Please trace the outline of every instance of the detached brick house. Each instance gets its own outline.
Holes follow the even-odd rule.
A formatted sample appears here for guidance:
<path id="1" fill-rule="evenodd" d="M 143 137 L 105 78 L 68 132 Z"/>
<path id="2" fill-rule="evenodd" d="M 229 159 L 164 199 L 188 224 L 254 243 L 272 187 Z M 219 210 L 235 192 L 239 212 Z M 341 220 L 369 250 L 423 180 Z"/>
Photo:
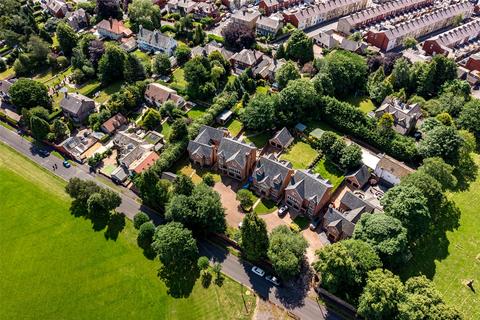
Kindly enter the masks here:
<path id="1" fill-rule="evenodd" d="M 273 155 L 267 156 L 262 156 L 257 162 L 252 175 L 253 181 L 253 187 L 257 194 L 258 194 L 262 197 L 270 198 L 276 201 L 280 200 L 282 197 L 285 189 L 290 181 L 291 178 L 294 173 L 291 163 L 287 161 L 280 161 Z"/>
<path id="2" fill-rule="evenodd" d="M 281 149 L 287 149 L 294 140 L 294 138 L 291 134 L 286 127 L 285 127 L 276 133 L 274 137 L 269 140 L 270 145 L 271 145 L 276 148 Z"/>
<path id="3" fill-rule="evenodd" d="M 228 131 L 223 129 L 206 126 L 202 126 L 199 131 L 199 133 L 194 140 L 190 140 L 187 149 L 191 161 L 195 164 L 201 166 L 211 166 L 215 164 L 217 160 L 217 153 L 220 142 L 224 137 L 228 137 L 229 135 Z"/>
<path id="4" fill-rule="evenodd" d="M 118 40 L 122 38 L 126 38 L 130 37 L 133 33 L 130 29 L 124 26 L 123 22 L 116 19 L 111 18 L 108 20 L 103 20 L 96 25 L 99 35 L 106 38 L 114 40 Z"/>
<path id="5" fill-rule="evenodd" d="M 330 199 L 332 192 L 333 186 L 328 180 L 324 179 L 318 174 L 313 173 L 309 170 L 298 170 L 294 174 L 285 190 L 285 202 L 290 209 L 303 215 L 305 215 L 311 218 L 317 215 Z"/>
<path id="6" fill-rule="evenodd" d="M 72 120 L 77 123 L 81 123 L 88 117 L 91 112 L 95 110 L 95 101 L 87 97 L 80 94 L 72 93 L 66 93 L 64 98 L 60 102 L 60 106 L 62 109 L 64 115 Z"/>
<path id="7" fill-rule="evenodd" d="M 238 74 L 242 72 L 248 68 L 252 68 L 259 64 L 264 58 L 264 54 L 260 51 L 248 49 L 243 49 L 243 50 L 231 56 L 230 60 L 232 67 Z"/>
<path id="8" fill-rule="evenodd" d="M 173 101 L 178 107 L 183 107 L 185 104 L 185 100 L 174 90 L 158 83 L 150 83 L 147 87 L 144 96 L 146 100 L 150 105 L 154 105 L 159 107 L 165 102 L 169 100 Z"/>
<path id="9" fill-rule="evenodd" d="M 252 172 L 256 159 L 257 148 L 251 145 L 238 140 L 224 137 L 220 142 L 217 155 L 218 157 L 218 169 L 220 173 L 241 181 L 246 179 Z"/>
<path id="10" fill-rule="evenodd" d="M 69 9 L 67 4 L 65 1 L 61 0 L 48 0 L 46 3 L 47 10 L 48 10 L 50 14 L 57 18 L 61 19 L 64 18 L 67 13 Z"/>
<path id="11" fill-rule="evenodd" d="M 421 116 L 422 114 L 420 106 L 418 103 L 412 104 L 406 104 L 395 98 L 391 98 L 387 97 L 382 103 L 382 105 L 374 111 L 375 118 L 380 118 L 387 113 L 392 115 L 394 122 L 394 130 L 399 133 L 403 135 L 407 135 L 415 128 L 417 121 Z"/>

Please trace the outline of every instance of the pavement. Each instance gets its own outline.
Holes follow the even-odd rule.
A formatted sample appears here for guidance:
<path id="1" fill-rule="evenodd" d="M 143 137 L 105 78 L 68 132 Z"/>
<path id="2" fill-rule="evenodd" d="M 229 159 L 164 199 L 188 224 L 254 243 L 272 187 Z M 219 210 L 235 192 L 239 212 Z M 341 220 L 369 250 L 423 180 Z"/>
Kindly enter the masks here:
<path id="1" fill-rule="evenodd" d="M 222 272 L 256 292 L 261 298 L 266 299 L 290 311 L 301 319 L 311 320 L 332 319 L 342 319 L 340 317 L 319 304 L 314 300 L 307 297 L 309 286 L 305 283 L 291 283 L 285 286 L 278 288 L 251 272 L 252 265 L 236 257 L 225 250 L 207 241 L 199 241 L 199 247 L 202 254 L 208 256 L 211 260 L 222 264 Z M 62 165 L 63 160 L 51 154 L 46 157 L 40 155 L 33 144 L 16 133 L 0 125 L 0 141 L 8 145 L 43 167 L 66 180 L 74 177 L 96 181 L 100 186 L 114 190 L 121 196 L 122 202 L 117 211 L 123 213 L 131 220 L 138 211 L 143 211 L 149 214 L 157 225 L 163 222 L 150 208 L 140 205 L 140 200 L 131 190 L 118 186 L 113 186 L 109 183 L 104 182 L 100 176 L 90 172 L 88 165 L 76 164 L 67 169 Z M 56 163 L 58 169 L 52 169 Z"/>

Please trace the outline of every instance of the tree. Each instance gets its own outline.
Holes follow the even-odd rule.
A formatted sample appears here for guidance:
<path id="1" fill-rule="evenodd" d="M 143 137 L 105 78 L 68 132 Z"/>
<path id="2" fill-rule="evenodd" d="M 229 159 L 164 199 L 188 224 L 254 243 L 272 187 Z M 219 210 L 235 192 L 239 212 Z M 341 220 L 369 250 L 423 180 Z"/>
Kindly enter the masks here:
<path id="1" fill-rule="evenodd" d="M 198 258 L 198 250 L 196 241 L 193 237 L 191 231 L 183 227 L 182 223 L 174 222 L 170 222 L 158 227 L 155 233 L 152 248 L 157 252 L 160 261 L 163 267 L 169 269 L 182 270 L 190 270 L 195 267 L 196 262 Z"/>
<path id="2" fill-rule="evenodd" d="M 177 47 L 175 51 L 175 56 L 179 65 L 182 65 L 186 63 L 191 57 L 191 52 L 190 48 L 186 45 L 182 43 L 180 43 Z"/>
<path id="3" fill-rule="evenodd" d="M 246 26 L 238 24 L 232 23 L 223 28 L 221 33 L 225 40 L 225 44 L 227 48 L 232 49 L 236 51 L 239 51 L 244 48 L 251 48 L 255 41 L 255 36 L 252 29 Z"/>
<path id="4" fill-rule="evenodd" d="M 135 55 L 130 53 L 130 54 L 126 55 L 125 62 L 124 60 L 124 65 L 123 76 L 126 81 L 132 83 L 138 81 L 144 80 L 146 77 L 146 72 L 145 67 L 140 59 Z"/>
<path id="5" fill-rule="evenodd" d="M 44 107 L 48 109 L 51 107 L 51 103 L 47 88 L 45 85 L 37 81 L 29 79 L 22 78 L 13 83 L 9 90 L 9 94 L 11 101 L 15 106 L 21 110 L 23 108 L 30 109 L 34 107 L 39 106 Z"/>
<path id="6" fill-rule="evenodd" d="M 31 116 L 30 119 L 30 128 L 33 136 L 35 140 L 40 141 L 42 141 L 46 139 L 48 134 L 50 131 L 50 127 L 47 121 L 36 116 Z"/>
<path id="7" fill-rule="evenodd" d="M 302 30 L 296 29 L 292 34 L 286 43 L 285 53 L 287 58 L 296 61 L 303 64 L 307 62 L 312 61 L 314 57 L 313 52 L 313 42 Z"/>
<path id="8" fill-rule="evenodd" d="M 206 37 L 206 34 L 202 27 L 203 26 L 197 25 L 194 30 L 193 38 L 192 39 L 194 44 L 199 45 L 203 45 L 204 42 Z"/>
<path id="9" fill-rule="evenodd" d="M 135 229 L 139 229 L 143 224 L 149 221 L 150 221 L 150 217 L 145 213 L 143 212 L 139 212 L 134 216 L 133 223 Z"/>
<path id="10" fill-rule="evenodd" d="M 56 33 L 58 40 L 60 48 L 66 56 L 71 56 L 73 48 L 77 46 L 78 41 L 78 37 L 75 31 L 71 26 L 64 22 L 60 22 L 57 26 Z"/>
<path id="11" fill-rule="evenodd" d="M 374 214 L 364 213 L 360 219 L 356 224 L 353 236 L 353 239 L 361 240 L 371 245 L 378 255 L 383 263 L 384 266 L 388 268 L 396 268 L 405 262 L 409 251 L 408 247 L 407 230 L 404 228 L 399 220 L 395 218 L 382 213 L 378 214 Z"/>
<path id="12" fill-rule="evenodd" d="M 287 226 L 283 225 L 273 229 L 270 235 L 270 243 L 267 255 L 271 262 L 273 267 L 279 276 L 284 279 L 289 279 L 299 274 L 301 265 L 304 259 L 304 255 L 308 246 L 308 244 L 301 234 L 292 232 Z"/>
<path id="13" fill-rule="evenodd" d="M 209 265 L 209 261 L 208 257 L 204 256 L 200 256 L 202 257 L 199 257 L 197 262 L 197 266 L 199 270 L 204 271 L 208 269 Z"/>
<path id="14" fill-rule="evenodd" d="M 325 66 L 318 72 L 324 72 L 328 73 L 333 85 L 334 92 L 332 93 L 337 97 L 342 97 L 354 95 L 356 93 L 364 90 L 367 78 L 367 72 L 368 68 L 365 59 L 357 54 L 351 52 L 335 50 L 326 55 L 325 60 Z"/>
<path id="15" fill-rule="evenodd" d="M 139 232 L 137 236 L 137 243 L 141 248 L 145 249 L 149 249 L 151 246 L 155 232 L 156 228 L 154 224 L 150 221 L 148 221 L 144 223 L 139 227 Z"/>
<path id="16" fill-rule="evenodd" d="M 380 68 L 369 76 L 367 84 L 367 88 L 370 98 L 377 104 L 382 103 L 385 98 L 389 95 L 393 93 L 393 88 L 389 81 L 388 82 L 385 78 L 384 68 L 380 66 Z"/>
<path id="17" fill-rule="evenodd" d="M 178 118 L 172 123 L 171 128 L 171 133 L 169 137 L 169 142 L 174 142 L 184 140 L 188 138 L 188 130 L 186 122 L 187 121 L 183 118 Z"/>
<path id="18" fill-rule="evenodd" d="M 457 78 L 456 68 L 456 64 L 454 60 L 448 58 L 443 55 L 435 55 L 430 63 L 418 63 L 413 65 L 413 76 L 416 80 L 418 94 L 426 98 L 432 97 L 442 90 L 440 89 L 444 84 Z"/>
<path id="19" fill-rule="evenodd" d="M 126 54 L 122 49 L 115 45 L 111 44 L 107 44 L 106 47 L 105 52 L 99 61 L 98 72 L 99 70 L 99 76 L 103 84 L 109 84 L 123 79 L 124 67 L 126 58 Z"/>
<path id="20" fill-rule="evenodd" d="M 33 66 L 36 67 L 40 66 L 44 64 L 50 51 L 49 45 L 47 42 L 40 38 L 36 36 L 31 36 L 27 44 L 27 46 L 28 54 L 33 63 Z"/>
<path id="21" fill-rule="evenodd" d="M 414 38 L 410 37 L 406 37 L 403 42 L 403 46 L 407 49 L 415 49 L 418 43 L 418 41 Z"/>
<path id="22" fill-rule="evenodd" d="M 90 195 L 87 201 L 87 209 L 88 215 L 92 218 L 96 219 L 100 218 L 101 219 L 110 217 L 111 211 L 116 208 L 121 204 L 121 199 L 119 195 L 115 192 L 111 190 L 102 188 L 99 191 Z"/>
<path id="23" fill-rule="evenodd" d="M 288 61 L 288 62 L 282 65 L 278 70 L 275 75 L 275 79 L 278 85 L 279 89 L 281 89 L 285 88 L 289 81 L 292 80 L 298 79 L 301 77 L 299 72 L 294 62 L 290 61 Z"/>
<path id="24" fill-rule="evenodd" d="M 78 178 L 71 178 L 65 188 L 65 190 L 68 195 L 82 204 L 86 203 L 86 202 L 91 195 L 100 191 L 100 187 L 93 181 L 89 180 L 82 180 Z"/>
<path id="25" fill-rule="evenodd" d="M 261 93 L 253 95 L 253 97 L 248 103 L 244 110 L 241 114 L 241 120 L 245 127 L 249 129 L 256 130 L 262 130 L 267 128 L 271 128 L 274 124 L 276 107 L 278 103 L 278 99 L 277 95 L 272 95 Z"/>
<path id="26" fill-rule="evenodd" d="M 478 135 L 480 132 L 480 99 L 473 99 L 466 103 L 461 111 L 460 110 L 459 116 L 457 121 L 459 125 L 463 128 L 468 130 Z"/>
<path id="27" fill-rule="evenodd" d="M 311 82 L 305 79 L 291 80 L 286 87 L 280 93 L 279 101 L 276 116 L 280 124 L 291 124 L 295 123 L 306 115 L 312 112 L 317 106 L 317 94 L 313 85 Z"/>
<path id="28" fill-rule="evenodd" d="M 418 320 L 422 319 L 429 320 L 437 319 L 450 320 L 458 320 L 462 319 L 461 314 L 454 308 L 447 305 L 440 294 L 431 281 L 422 275 L 423 276 L 412 277 L 405 282 L 405 298 L 398 302 L 399 320 Z"/>
<path id="29" fill-rule="evenodd" d="M 141 126 L 149 130 L 152 130 L 160 126 L 161 122 L 161 117 L 160 113 L 156 110 L 155 109 L 149 108 L 144 115 L 141 122 Z"/>
<path id="30" fill-rule="evenodd" d="M 101 19 L 116 18 L 120 18 L 122 14 L 120 9 L 119 2 L 118 0 L 96 0 L 96 6 L 95 11 L 99 17 Z"/>
<path id="31" fill-rule="evenodd" d="M 246 189 L 241 189 L 237 192 L 236 197 L 237 201 L 239 201 L 242 208 L 242 209 L 246 210 L 250 210 L 254 203 L 253 200 L 254 200 L 253 193 L 250 191 Z"/>
<path id="32" fill-rule="evenodd" d="M 202 56 L 197 56 L 186 63 L 184 67 L 184 77 L 187 82 L 187 91 L 190 97 L 204 98 L 211 97 L 211 95 L 215 90 L 214 86 L 213 88 L 213 92 L 207 92 L 206 89 L 209 84 L 213 86 L 210 72 L 211 65 L 207 58 Z"/>
<path id="33" fill-rule="evenodd" d="M 160 7 L 149 0 L 134 0 L 128 7 L 128 16 L 131 22 L 133 31 L 138 33 L 140 26 L 150 30 L 160 29 L 161 25 L 161 16 Z"/>
<path id="34" fill-rule="evenodd" d="M 190 177 L 183 174 L 178 174 L 176 178 L 173 183 L 173 193 L 176 194 L 184 195 L 189 196 L 191 195 L 195 187 L 194 183 Z"/>
<path id="35" fill-rule="evenodd" d="M 342 138 L 337 138 L 336 140 L 331 147 L 328 153 L 327 152 L 327 157 L 331 159 L 334 163 L 340 162 L 341 159 L 344 153 L 344 151 L 347 146 L 345 140 Z"/>
<path id="36" fill-rule="evenodd" d="M 453 174 L 454 168 L 450 165 L 446 163 L 439 157 L 434 157 L 430 158 L 423 159 L 423 163 L 418 169 L 419 172 L 423 172 L 429 175 L 434 178 L 439 182 L 442 187 L 443 191 L 455 188 L 457 184 L 457 178 Z"/>
<path id="37" fill-rule="evenodd" d="M 408 231 L 409 241 L 414 241 L 424 234 L 425 234 L 429 227 L 430 219 L 430 213 L 428 209 L 427 200 L 422 194 L 421 190 L 414 186 L 410 185 L 405 186 L 400 184 L 387 191 L 381 200 L 385 213 L 401 221 L 403 225 Z"/>
<path id="38" fill-rule="evenodd" d="M 455 163 L 459 158 L 459 154 L 462 144 L 462 140 L 455 128 L 448 126 L 440 125 L 430 130 L 420 142 L 418 148 L 419 153 L 425 158 L 432 157 L 441 157 L 446 163 Z"/>
<path id="39" fill-rule="evenodd" d="M 382 266 L 380 259 L 375 252 L 372 246 L 360 240 L 344 240 L 323 248 L 317 252 L 318 260 L 312 265 L 317 273 L 318 271 L 321 281 L 321 286 L 330 292 L 339 296 L 354 304 L 360 295 L 366 282 L 368 272 Z"/>
<path id="40" fill-rule="evenodd" d="M 347 170 L 352 170 L 357 168 L 360 166 L 362 158 L 362 152 L 360 148 L 357 144 L 350 144 L 344 148 L 342 154 L 340 158 L 340 163 L 341 167 Z"/>
<path id="41" fill-rule="evenodd" d="M 387 270 L 378 269 L 369 272 L 367 283 L 359 300 L 357 312 L 366 319 L 376 320 L 389 319 L 396 319 L 398 316 L 398 302 L 404 299 L 405 294 L 403 285 L 399 277 Z"/>
<path id="42" fill-rule="evenodd" d="M 166 54 L 158 54 L 160 55 L 156 55 L 153 59 L 152 68 L 152 72 L 155 74 L 162 76 L 166 76 L 170 74 L 171 72 L 171 64 L 169 58 Z"/>
<path id="43" fill-rule="evenodd" d="M 6 62 L 2 59 L 0 59 L 0 72 L 4 72 L 7 68 L 7 66 Z"/>
<path id="44" fill-rule="evenodd" d="M 215 185 L 215 181 L 214 177 L 211 173 L 207 173 L 202 177 L 203 183 L 204 183 L 209 186 L 212 187 Z"/>
<path id="45" fill-rule="evenodd" d="M 440 183 L 433 177 L 426 173 L 421 171 L 416 171 L 403 178 L 402 185 L 407 186 L 413 186 L 419 189 L 422 195 L 426 198 L 428 207 L 431 213 L 436 213 L 431 216 L 433 221 L 438 221 L 439 217 L 438 212 L 442 204 L 444 203 L 445 197 L 442 191 L 442 187 Z"/>
<path id="46" fill-rule="evenodd" d="M 338 140 L 338 136 L 332 131 L 325 131 L 318 140 L 318 147 L 322 150 L 324 154 L 326 154 L 330 153 L 330 150 L 334 143 Z"/>
<path id="47" fill-rule="evenodd" d="M 56 141 L 63 139 L 68 136 L 70 132 L 66 123 L 59 119 L 55 119 L 53 122 L 52 127 L 52 132 L 54 133 Z"/>
<path id="48" fill-rule="evenodd" d="M 410 91 L 411 81 L 411 72 L 410 68 L 411 64 L 408 60 L 402 57 L 397 60 L 394 65 L 391 75 L 391 80 L 394 90 L 397 91 L 403 88 L 407 91 Z"/>
<path id="49" fill-rule="evenodd" d="M 269 242 L 267 230 L 265 221 L 259 217 L 255 212 L 249 212 L 244 217 L 241 229 L 241 245 L 244 253 L 247 258 L 252 261 L 258 261 L 266 257 L 269 246 Z"/>

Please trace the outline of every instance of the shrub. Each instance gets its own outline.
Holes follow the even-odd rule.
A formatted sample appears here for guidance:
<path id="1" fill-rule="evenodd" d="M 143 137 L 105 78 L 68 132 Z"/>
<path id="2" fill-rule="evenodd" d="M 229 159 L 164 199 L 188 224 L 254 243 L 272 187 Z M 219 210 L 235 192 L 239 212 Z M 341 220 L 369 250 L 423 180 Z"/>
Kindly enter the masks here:
<path id="1" fill-rule="evenodd" d="M 134 217 L 134 225 L 135 229 L 139 229 L 142 225 L 150 220 L 149 216 L 146 213 L 142 212 L 138 212 Z"/>
<path id="2" fill-rule="evenodd" d="M 150 221 L 144 223 L 140 226 L 139 231 L 137 238 L 137 243 L 141 248 L 146 249 L 150 248 L 151 245 L 153 241 L 153 237 L 156 229 L 154 224 Z"/>
<path id="3" fill-rule="evenodd" d="M 207 185 L 211 187 L 213 187 L 215 185 L 215 181 L 213 175 L 210 173 L 208 173 L 203 176 L 203 182 Z"/>

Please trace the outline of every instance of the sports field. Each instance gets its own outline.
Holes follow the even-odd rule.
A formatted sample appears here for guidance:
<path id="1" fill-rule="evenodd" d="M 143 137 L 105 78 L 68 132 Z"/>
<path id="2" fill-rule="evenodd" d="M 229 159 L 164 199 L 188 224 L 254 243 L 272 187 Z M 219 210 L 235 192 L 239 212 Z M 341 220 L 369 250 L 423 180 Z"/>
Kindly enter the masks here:
<path id="1" fill-rule="evenodd" d="M 136 244 L 136 232 L 129 221 L 116 241 L 106 240 L 104 231 L 95 232 L 87 219 L 73 217 L 69 211 L 70 200 L 63 190 L 65 182 L 55 177 L 0 143 L 0 319 L 251 319 L 255 305 L 255 298 L 246 288 L 227 278 L 221 287 L 212 284 L 208 289 L 204 289 L 198 280 L 187 298 L 176 299 L 168 295 L 166 286 L 157 277 L 159 262 L 146 259 Z"/>

